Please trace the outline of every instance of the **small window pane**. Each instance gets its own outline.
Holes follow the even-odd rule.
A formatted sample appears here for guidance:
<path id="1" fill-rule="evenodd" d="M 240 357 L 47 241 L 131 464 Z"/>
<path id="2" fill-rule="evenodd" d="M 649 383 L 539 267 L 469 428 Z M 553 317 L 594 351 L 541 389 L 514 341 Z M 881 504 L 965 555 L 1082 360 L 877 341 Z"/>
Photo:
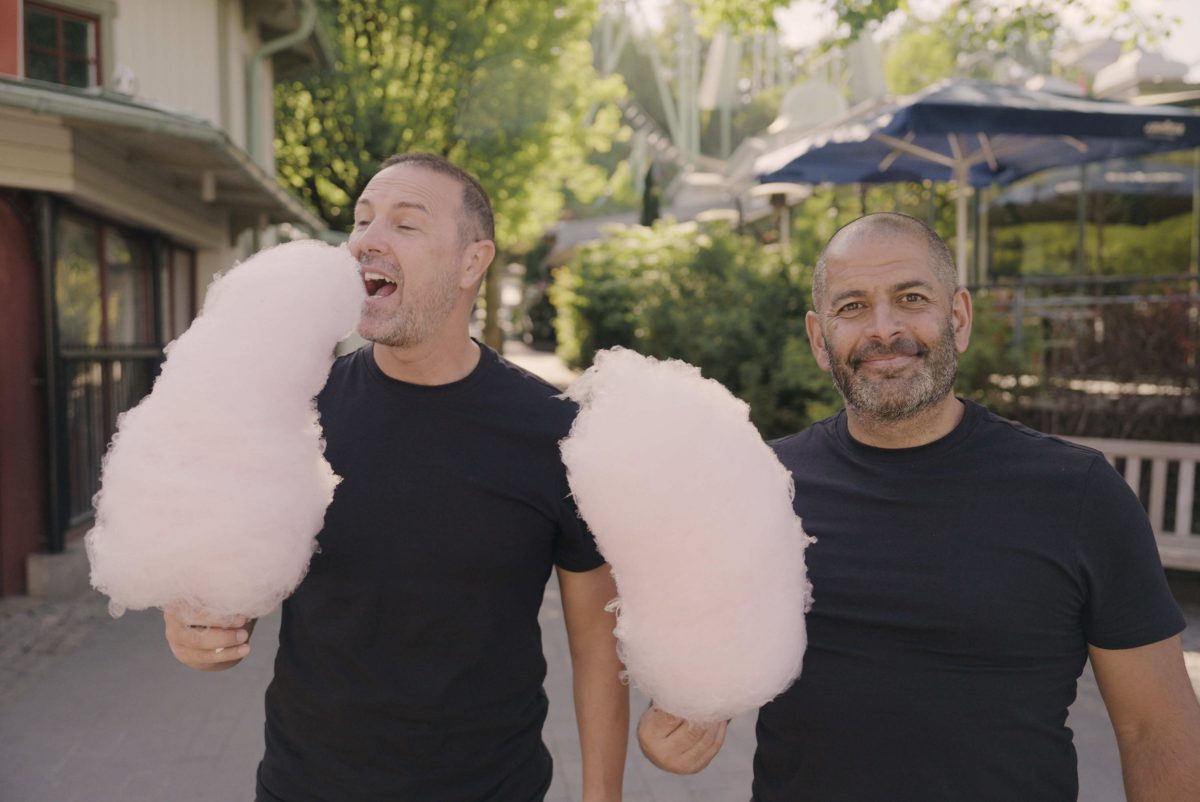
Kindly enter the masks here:
<path id="1" fill-rule="evenodd" d="M 106 269 L 107 308 L 109 327 L 109 345 L 129 345 L 152 344 L 153 340 L 150 313 L 150 276 L 144 247 L 140 242 L 128 240 L 122 233 L 106 227 Z"/>
<path id="2" fill-rule="evenodd" d="M 93 86 L 91 65 L 87 61 L 71 60 L 67 60 L 65 66 L 65 77 L 64 81 L 65 85 L 76 87 L 85 88 Z"/>
<path id="3" fill-rule="evenodd" d="M 171 338 L 179 337 L 190 325 L 194 314 L 195 278 L 194 255 L 188 251 L 177 249 L 172 252 L 172 285 L 174 297 L 172 298 L 171 317 L 173 329 L 170 333 Z"/>
<path id="4" fill-rule="evenodd" d="M 100 362 L 67 360 L 64 364 L 65 378 L 65 398 L 68 492 L 68 502 L 71 521 L 81 518 L 90 513 L 92 496 L 98 491 L 101 459 L 107 439 L 103 399 L 103 367 Z"/>
<path id="5" fill-rule="evenodd" d="M 63 49 L 67 55 L 79 56 L 86 58 L 93 55 L 92 46 L 93 39 L 92 35 L 93 25 L 89 21 L 69 18 L 64 18 L 62 22 L 63 28 Z"/>
<path id="6" fill-rule="evenodd" d="M 145 359 L 115 360 L 112 365 L 111 383 L 112 391 L 112 414 L 116 416 L 138 404 L 151 390 L 155 376 L 156 365 L 154 360 Z M 113 424 L 115 429 L 115 418 Z"/>
<path id="7" fill-rule="evenodd" d="M 56 310 L 60 340 L 63 346 L 95 346 L 100 344 L 101 315 L 99 266 L 97 260 L 97 227 L 85 220 L 64 216 L 59 220 L 55 269 Z"/>
<path id="8" fill-rule="evenodd" d="M 26 64 L 26 78 L 57 83 L 59 81 L 57 60 L 53 56 L 27 51 Z"/>
<path id="9" fill-rule="evenodd" d="M 66 63 L 66 78 L 63 83 L 69 86 L 79 86 L 84 89 L 96 83 L 91 78 L 91 65 L 84 61 L 78 61 L 68 60 Z"/>
<path id="10" fill-rule="evenodd" d="M 26 45 L 33 45 L 57 50 L 56 22 L 53 14 L 26 6 L 25 11 L 25 35 Z"/>

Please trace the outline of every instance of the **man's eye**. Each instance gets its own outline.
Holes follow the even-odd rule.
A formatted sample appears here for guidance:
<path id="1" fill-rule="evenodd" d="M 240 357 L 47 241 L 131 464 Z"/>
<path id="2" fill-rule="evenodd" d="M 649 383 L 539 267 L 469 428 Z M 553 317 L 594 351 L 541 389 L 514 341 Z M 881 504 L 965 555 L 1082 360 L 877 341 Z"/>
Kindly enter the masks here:
<path id="1" fill-rule="evenodd" d="M 371 221 L 367 220 L 355 220 L 354 225 L 357 229 L 369 225 Z"/>
<path id="2" fill-rule="evenodd" d="M 908 303 L 917 303 L 921 302 L 925 300 L 924 296 L 916 293 L 909 293 L 902 296 L 902 300 Z"/>
<path id="3" fill-rule="evenodd" d="M 853 302 L 841 306 L 838 310 L 838 314 L 843 314 L 857 311 L 862 308 L 862 304 L 857 302 Z"/>

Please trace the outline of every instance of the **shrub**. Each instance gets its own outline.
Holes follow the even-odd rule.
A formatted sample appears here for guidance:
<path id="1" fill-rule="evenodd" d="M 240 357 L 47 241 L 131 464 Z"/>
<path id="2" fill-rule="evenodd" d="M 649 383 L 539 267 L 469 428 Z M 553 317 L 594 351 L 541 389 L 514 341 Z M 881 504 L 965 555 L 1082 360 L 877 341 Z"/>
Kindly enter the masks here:
<path id="1" fill-rule="evenodd" d="M 590 243 L 556 274 L 550 296 L 558 310 L 556 322 L 560 356 L 573 367 L 586 367 L 599 349 L 622 345 L 659 358 L 677 358 L 699 366 L 706 377 L 715 379 L 751 405 L 751 418 L 766 438 L 791 433 L 836 410 L 841 404 L 830 382 L 812 360 L 804 328 L 812 269 L 785 261 L 750 238 L 739 236 L 723 226 L 702 230 L 694 225 L 658 222 L 651 228 L 633 227 L 615 230 L 609 239 Z"/>

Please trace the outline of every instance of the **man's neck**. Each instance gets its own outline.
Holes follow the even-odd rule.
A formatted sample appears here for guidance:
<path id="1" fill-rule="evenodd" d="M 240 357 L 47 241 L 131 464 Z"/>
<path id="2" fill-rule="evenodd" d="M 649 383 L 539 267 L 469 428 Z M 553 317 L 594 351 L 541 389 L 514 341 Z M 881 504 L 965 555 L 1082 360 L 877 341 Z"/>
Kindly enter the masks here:
<path id="1" fill-rule="evenodd" d="M 910 418 L 895 422 L 881 422 L 863 416 L 847 406 L 847 424 L 849 433 L 856 441 L 870 446 L 889 449 L 912 448 L 933 442 L 949 434 L 960 422 L 965 412 L 965 405 L 951 393 L 938 404 Z"/>
<path id="2" fill-rule="evenodd" d="M 391 378 L 413 384 L 432 386 L 448 384 L 463 379 L 473 371 L 481 357 L 480 347 L 464 332 L 461 336 L 431 338 L 430 342 L 404 348 L 373 343 L 373 354 L 376 362 L 382 372 Z"/>

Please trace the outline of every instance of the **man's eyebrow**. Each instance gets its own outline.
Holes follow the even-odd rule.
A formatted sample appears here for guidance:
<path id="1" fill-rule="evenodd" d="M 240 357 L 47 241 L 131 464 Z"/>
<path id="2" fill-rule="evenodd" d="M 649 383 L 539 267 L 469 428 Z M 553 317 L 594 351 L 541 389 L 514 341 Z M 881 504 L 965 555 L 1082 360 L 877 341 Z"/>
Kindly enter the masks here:
<path id="1" fill-rule="evenodd" d="M 392 205 L 391 209 L 402 209 L 409 208 L 419 210 L 427 215 L 431 215 L 430 211 L 424 204 L 417 202 L 400 200 Z M 373 205 L 368 198 L 361 198 L 356 201 L 355 206 L 356 209 L 363 207 L 373 210 Z"/>
<path id="2" fill-rule="evenodd" d="M 865 294 L 862 290 L 854 289 L 850 289 L 837 294 L 830 299 L 829 303 L 831 307 L 836 305 L 842 301 L 851 298 L 863 296 Z"/>
<path id="3" fill-rule="evenodd" d="M 916 279 L 896 284 L 892 287 L 893 292 L 901 292 L 908 289 L 919 288 L 932 289 L 933 285 L 924 280 L 919 279 Z"/>
<path id="4" fill-rule="evenodd" d="M 400 200 L 394 203 L 391 208 L 394 210 L 399 209 L 413 209 L 418 210 L 430 216 L 430 211 L 424 204 L 417 202 Z"/>

